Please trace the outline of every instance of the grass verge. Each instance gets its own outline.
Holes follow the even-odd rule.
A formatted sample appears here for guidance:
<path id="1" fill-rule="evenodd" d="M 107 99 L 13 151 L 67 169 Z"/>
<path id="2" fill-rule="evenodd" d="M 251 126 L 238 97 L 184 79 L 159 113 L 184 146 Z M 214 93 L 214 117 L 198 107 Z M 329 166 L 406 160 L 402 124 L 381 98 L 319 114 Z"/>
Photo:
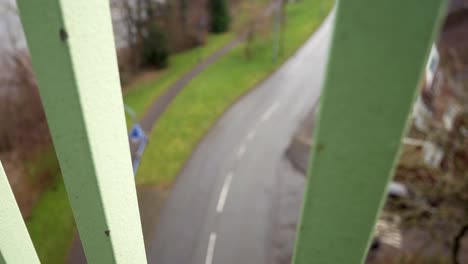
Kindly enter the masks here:
<path id="1" fill-rule="evenodd" d="M 57 177 L 57 183 L 48 190 L 42 195 L 34 209 L 30 218 L 27 222 L 27 227 L 38 255 L 42 263 L 66 263 L 66 258 L 73 236 L 75 226 L 73 214 L 68 200 L 64 184 L 60 173 Z"/>
<path id="2" fill-rule="evenodd" d="M 154 78 L 130 85 L 128 91 L 124 96 L 124 103 L 131 107 L 136 113 L 138 118 L 141 118 L 153 101 L 161 95 L 166 89 L 180 78 L 184 74 L 191 70 L 201 59 L 205 59 L 226 44 L 233 38 L 233 34 L 229 33 L 218 35 L 209 35 L 206 44 L 200 48 L 195 48 L 176 54 L 170 56 L 169 61 L 169 67 L 160 71 L 156 77 Z"/>
<path id="3" fill-rule="evenodd" d="M 333 0 L 316 1 L 312 0 L 305 0 L 287 5 L 287 25 L 285 32 L 283 56 L 279 58 L 276 64 L 272 64 L 272 43 L 270 38 L 264 38 L 256 41 L 253 48 L 254 56 L 249 60 L 245 60 L 243 46 L 238 46 L 212 65 L 191 81 L 185 89 L 174 100 L 158 122 L 150 135 L 150 142 L 143 156 L 142 162 L 137 177 L 138 183 L 165 185 L 171 184 L 175 177 L 189 157 L 199 141 L 222 113 L 240 96 L 253 87 L 260 81 L 265 78 L 300 47 L 318 27 L 333 6 Z"/>
<path id="4" fill-rule="evenodd" d="M 25 172 L 28 177 L 28 180 L 37 191 L 42 192 L 26 222 L 26 225 L 38 255 L 42 263 L 65 263 L 67 251 L 72 239 L 74 230 L 74 220 L 66 192 L 53 144 L 49 143 L 39 147 L 35 150 L 31 150 L 31 156 L 24 161 Z"/>

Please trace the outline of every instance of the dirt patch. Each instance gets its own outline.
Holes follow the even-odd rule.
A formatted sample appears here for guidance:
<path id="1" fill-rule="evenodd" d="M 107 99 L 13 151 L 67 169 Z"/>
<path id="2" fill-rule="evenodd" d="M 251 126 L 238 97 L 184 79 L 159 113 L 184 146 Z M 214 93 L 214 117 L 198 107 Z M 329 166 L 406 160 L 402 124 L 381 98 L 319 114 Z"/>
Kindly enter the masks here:
<path id="1" fill-rule="evenodd" d="M 49 145 L 45 145 L 37 146 L 30 151 L 27 155 L 18 151 L 11 151 L 0 154 L 0 158 L 4 167 L 8 179 L 18 205 L 24 219 L 28 219 L 39 198 L 43 191 L 49 187 L 55 180 L 60 170 L 53 150 L 53 146 Z"/>
<path id="2" fill-rule="evenodd" d="M 18 154 L 13 152 L 8 152 L 10 153 L 5 153 L 0 156 L 4 169 L 18 205 L 21 212 L 24 218 L 28 217 L 30 215 L 31 211 L 34 206 L 38 196 L 39 192 L 33 188 L 23 175 L 25 175 L 24 169 L 21 164 L 21 160 L 18 156 Z"/>
<path id="3" fill-rule="evenodd" d="M 156 230 L 157 225 L 161 211 L 167 199 L 171 186 L 160 187 L 154 186 L 140 186 L 138 189 L 138 201 L 142 226 L 143 230 L 143 234 L 146 248 L 149 249 L 151 244 L 150 239 Z"/>

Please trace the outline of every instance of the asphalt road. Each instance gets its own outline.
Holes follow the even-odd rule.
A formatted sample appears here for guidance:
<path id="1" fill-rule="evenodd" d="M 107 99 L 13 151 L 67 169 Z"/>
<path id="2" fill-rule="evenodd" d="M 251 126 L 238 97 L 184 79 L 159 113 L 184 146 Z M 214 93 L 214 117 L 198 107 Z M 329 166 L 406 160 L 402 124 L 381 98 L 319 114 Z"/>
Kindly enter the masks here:
<path id="1" fill-rule="evenodd" d="M 214 126 L 199 145 L 179 176 L 164 208 L 159 222 L 147 248 L 148 259 L 149 263 L 167 264 L 205 264 L 272 263 L 271 248 L 275 231 L 272 224 L 274 220 L 275 197 L 278 190 L 278 167 L 291 138 L 305 115 L 317 102 L 323 77 L 333 16 L 329 16 L 321 27 L 292 58 L 258 87 L 233 105 Z"/>

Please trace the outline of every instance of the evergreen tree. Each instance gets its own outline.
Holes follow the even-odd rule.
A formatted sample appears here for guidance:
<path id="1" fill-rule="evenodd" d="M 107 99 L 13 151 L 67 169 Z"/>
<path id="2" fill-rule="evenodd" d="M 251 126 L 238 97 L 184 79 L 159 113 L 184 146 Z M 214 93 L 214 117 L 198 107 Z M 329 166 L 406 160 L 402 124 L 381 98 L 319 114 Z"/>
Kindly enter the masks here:
<path id="1" fill-rule="evenodd" d="M 211 31 L 214 33 L 220 33 L 228 31 L 230 22 L 230 17 L 229 13 L 228 6 L 225 0 L 210 0 L 209 2 L 210 4 L 209 9 L 210 7 L 211 23 Z"/>
<path id="2" fill-rule="evenodd" d="M 147 37 L 143 41 L 143 47 L 142 51 L 143 63 L 144 66 L 158 68 L 162 68 L 166 67 L 168 63 L 169 51 L 165 34 L 163 32 L 155 23 L 149 26 L 149 31 Z"/>

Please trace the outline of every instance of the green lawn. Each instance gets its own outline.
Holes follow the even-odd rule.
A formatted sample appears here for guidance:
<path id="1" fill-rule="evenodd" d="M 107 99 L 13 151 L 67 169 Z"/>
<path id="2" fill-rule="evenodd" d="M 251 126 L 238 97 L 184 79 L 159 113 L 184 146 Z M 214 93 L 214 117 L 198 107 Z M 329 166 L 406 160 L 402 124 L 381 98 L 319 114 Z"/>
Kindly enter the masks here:
<path id="1" fill-rule="evenodd" d="M 150 80 L 132 85 L 124 96 L 124 102 L 136 112 L 138 118 L 141 118 L 153 101 L 157 98 L 171 85 L 178 80 L 181 76 L 189 71 L 199 62 L 199 58 L 205 58 L 212 54 L 230 41 L 233 37 L 233 33 L 225 33 L 227 34 L 215 35 L 209 35 L 206 44 L 200 48 L 195 48 L 176 54 L 170 56 L 169 61 L 169 67 L 159 72 L 156 77 Z"/>
<path id="2" fill-rule="evenodd" d="M 44 179 L 50 181 L 49 186 L 43 193 L 34 208 L 30 216 L 26 221 L 27 228 L 40 259 L 42 263 L 64 263 L 66 258 L 68 247 L 70 246 L 74 230 L 74 220 L 68 199 L 53 145 L 49 144 L 34 151 L 33 155 L 25 162 L 26 173 L 31 184 L 36 185 L 44 185 Z"/>
<path id="3" fill-rule="evenodd" d="M 73 215 L 70 206 L 61 174 L 57 175 L 58 182 L 43 194 L 34 209 L 30 218 L 27 222 L 27 227 L 39 257 L 42 263 L 65 263 L 69 247 L 70 247 L 75 227 Z"/>
<path id="4" fill-rule="evenodd" d="M 176 98 L 157 123 L 150 136 L 149 144 L 143 156 L 137 177 L 138 183 L 149 184 L 170 185 L 189 157 L 199 141 L 222 113 L 240 96 L 246 92 L 267 76 L 298 49 L 311 35 L 321 23 L 333 5 L 333 0 L 316 1 L 312 0 L 304 0 L 287 5 L 287 25 L 285 35 L 284 55 L 280 58 L 276 64 L 272 64 L 272 42 L 270 37 L 257 40 L 254 44 L 254 57 L 250 60 L 245 60 L 243 53 L 243 46 L 238 46 L 191 81 L 188 85 Z"/>

